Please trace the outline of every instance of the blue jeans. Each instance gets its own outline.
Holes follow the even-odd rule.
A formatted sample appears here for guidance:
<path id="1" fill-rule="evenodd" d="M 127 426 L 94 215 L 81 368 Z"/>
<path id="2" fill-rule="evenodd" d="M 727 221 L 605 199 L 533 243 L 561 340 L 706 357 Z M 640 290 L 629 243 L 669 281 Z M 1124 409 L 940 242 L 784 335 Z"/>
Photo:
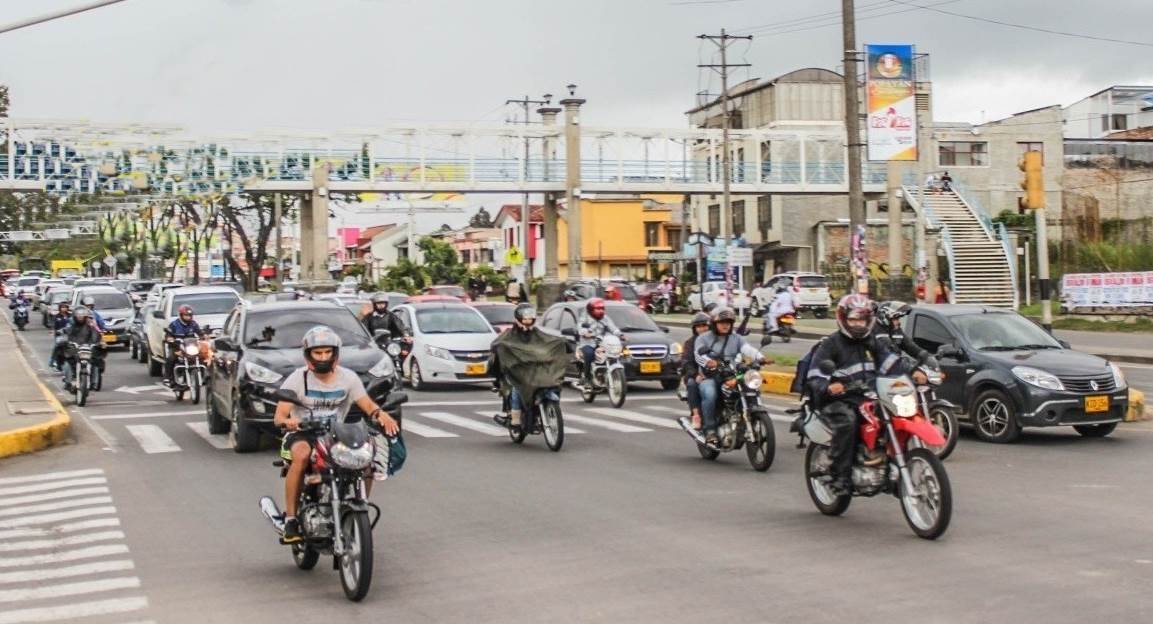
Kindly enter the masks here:
<path id="1" fill-rule="evenodd" d="M 510 410 L 515 411 L 524 411 L 523 401 L 519 393 L 516 388 L 512 388 L 509 397 Z"/>
<path id="2" fill-rule="evenodd" d="M 715 431 L 717 425 L 716 412 L 716 408 L 719 394 L 716 379 L 712 378 L 707 378 L 697 384 L 700 398 L 703 424 L 704 431 Z"/>
<path id="3" fill-rule="evenodd" d="M 583 345 L 580 349 L 584 366 L 582 370 L 584 378 L 588 378 L 591 377 L 591 367 L 595 357 L 595 345 Z"/>

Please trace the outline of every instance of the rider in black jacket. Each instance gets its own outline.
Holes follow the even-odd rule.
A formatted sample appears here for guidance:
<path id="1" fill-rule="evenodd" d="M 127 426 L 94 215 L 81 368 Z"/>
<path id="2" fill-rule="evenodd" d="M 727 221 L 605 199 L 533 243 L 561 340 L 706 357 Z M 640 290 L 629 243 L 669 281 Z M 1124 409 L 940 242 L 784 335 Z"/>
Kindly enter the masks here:
<path id="1" fill-rule="evenodd" d="M 404 331 L 394 315 L 390 313 L 388 295 L 382 292 L 372 295 L 371 302 L 373 307 L 372 311 L 362 317 L 361 321 L 371 334 L 375 334 L 375 330 L 387 330 L 392 338 L 400 338 L 404 336 Z"/>
<path id="2" fill-rule="evenodd" d="M 79 305 L 73 312 L 72 323 L 66 328 L 66 337 L 67 343 L 64 347 L 62 354 L 62 364 L 65 388 L 68 393 L 73 391 L 72 382 L 74 378 L 73 368 L 76 358 L 76 351 L 74 346 L 91 345 L 95 346 L 93 353 L 95 360 L 93 364 L 102 368 L 100 358 L 103 334 L 97 327 L 87 307 Z"/>

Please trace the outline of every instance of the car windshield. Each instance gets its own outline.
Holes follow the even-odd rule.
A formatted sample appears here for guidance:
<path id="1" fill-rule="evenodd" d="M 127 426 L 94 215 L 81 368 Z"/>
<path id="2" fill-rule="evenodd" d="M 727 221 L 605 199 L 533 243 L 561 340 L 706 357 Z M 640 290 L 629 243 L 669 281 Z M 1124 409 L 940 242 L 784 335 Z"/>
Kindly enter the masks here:
<path id="1" fill-rule="evenodd" d="M 638 294 L 631 284 L 614 283 L 610 285 L 615 287 L 620 294 L 621 300 L 635 302 L 639 300 Z"/>
<path id="2" fill-rule="evenodd" d="M 178 310 L 182 305 L 190 305 L 195 315 L 221 315 L 229 313 L 236 305 L 239 300 L 237 295 L 230 293 L 213 293 L 211 294 L 194 294 L 175 296 L 173 302 L 172 311 Z"/>
<path id="3" fill-rule="evenodd" d="M 146 292 L 151 290 L 155 284 L 154 282 L 131 282 L 128 288 L 129 292 L 135 293 L 139 293 Z"/>
<path id="4" fill-rule="evenodd" d="M 82 300 L 91 297 L 95 302 L 95 308 L 98 310 L 121 309 L 129 309 L 134 307 L 130 299 L 127 294 L 118 292 L 114 293 L 110 292 L 102 292 L 98 293 L 84 293 L 80 295 Z"/>
<path id="5" fill-rule="evenodd" d="M 119 290 L 126 290 L 130 282 L 127 280 L 111 280 L 110 285 Z"/>
<path id="6" fill-rule="evenodd" d="M 49 303 L 58 303 L 64 301 L 70 301 L 72 297 L 72 289 L 54 289 L 49 293 L 49 297 L 48 299 Z"/>
<path id="7" fill-rule="evenodd" d="M 655 332 L 660 331 L 654 321 L 640 309 L 632 306 L 606 306 L 606 313 L 622 332 Z"/>
<path id="8" fill-rule="evenodd" d="M 364 328 L 351 313 L 340 313 L 338 309 L 325 309 L 295 310 L 288 314 L 283 310 L 250 313 L 246 323 L 244 341 L 247 346 L 262 349 L 299 349 L 305 334 L 314 327 L 322 325 L 332 329 L 341 339 L 344 346 L 364 347 L 372 343 Z"/>
<path id="9" fill-rule="evenodd" d="M 30 277 L 28 278 L 21 278 L 17 283 L 17 287 L 24 287 L 33 286 L 38 285 L 42 278 Z"/>
<path id="10" fill-rule="evenodd" d="M 514 323 L 514 314 L 515 306 L 487 305 L 489 306 L 478 306 L 477 309 L 485 318 L 489 323 L 494 325 L 503 324 L 510 324 Z"/>
<path id="11" fill-rule="evenodd" d="M 953 322 L 961 333 L 975 349 L 983 351 L 1004 351 L 1034 349 L 1062 349 L 1061 345 L 1041 328 L 1027 319 L 1017 314 L 969 314 L 953 317 Z"/>
<path id="12" fill-rule="evenodd" d="M 828 288 L 828 279 L 822 276 L 801 276 L 796 279 L 800 288 Z"/>
<path id="13" fill-rule="evenodd" d="M 492 328 L 483 316 L 476 313 L 473 309 L 465 307 L 447 307 L 438 307 L 420 308 L 416 310 L 416 324 L 421 333 L 428 334 L 476 333 L 492 333 Z"/>

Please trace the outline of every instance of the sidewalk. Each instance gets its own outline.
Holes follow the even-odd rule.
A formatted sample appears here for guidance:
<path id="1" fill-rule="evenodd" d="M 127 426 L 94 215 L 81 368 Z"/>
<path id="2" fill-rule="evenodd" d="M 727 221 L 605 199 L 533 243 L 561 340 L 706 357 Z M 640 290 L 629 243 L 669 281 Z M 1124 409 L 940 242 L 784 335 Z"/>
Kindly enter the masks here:
<path id="1" fill-rule="evenodd" d="M 63 442 L 69 437 L 71 424 L 70 416 L 48 388 L 40 382 L 22 353 L 7 315 L 0 315 L 0 370 L 8 371 L 0 377 L 0 458 L 40 450 Z"/>

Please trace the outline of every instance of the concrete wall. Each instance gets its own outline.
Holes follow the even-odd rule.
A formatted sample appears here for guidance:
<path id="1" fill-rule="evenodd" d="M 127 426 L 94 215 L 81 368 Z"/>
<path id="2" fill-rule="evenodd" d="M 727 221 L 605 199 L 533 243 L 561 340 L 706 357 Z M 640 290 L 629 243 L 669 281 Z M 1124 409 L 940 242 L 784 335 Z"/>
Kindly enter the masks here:
<path id="1" fill-rule="evenodd" d="M 1076 196 L 1093 198 L 1097 204 L 1097 214 L 1101 220 L 1117 219 L 1132 220 L 1153 216 L 1153 171 L 1141 169 L 1093 168 L 1070 167 L 1065 170 L 1062 183 L 1068 195 L 1073 197 L 1066 198 L 1066 202 L 1073 201 Z"/>

